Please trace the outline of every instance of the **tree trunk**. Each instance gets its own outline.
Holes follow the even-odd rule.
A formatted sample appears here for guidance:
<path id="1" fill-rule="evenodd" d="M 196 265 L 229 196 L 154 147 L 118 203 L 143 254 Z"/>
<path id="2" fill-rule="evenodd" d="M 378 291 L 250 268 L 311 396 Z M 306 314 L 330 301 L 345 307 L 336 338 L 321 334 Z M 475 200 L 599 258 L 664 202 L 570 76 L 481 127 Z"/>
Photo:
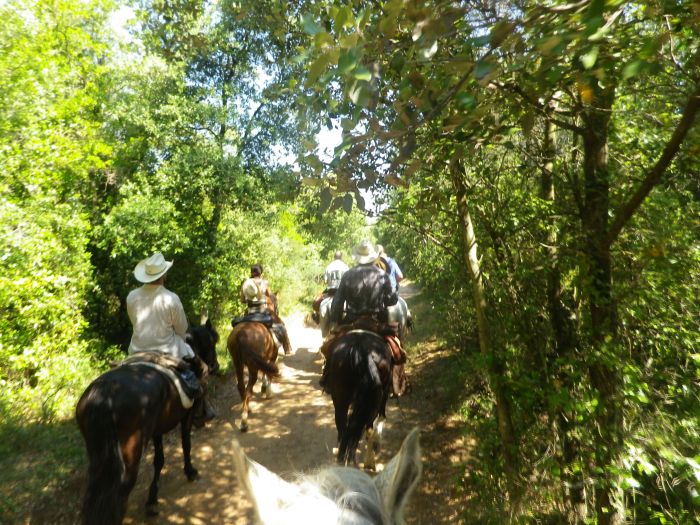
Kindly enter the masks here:
<path id="1" fill-rule="evenodd" d="M 511 412 L 511 404 L 505 388 L 505 367 L 501 358 L 492 346 L 487 312 L 488 308 L 484 290 L 479 261 L 477 255 L 477 245 L 473 226 L 467 203 L 466 189 L 461 172 L 461 163 L 456 163 L 451 167 L 453 184 L 455 189 L 463 243 L 463 255 L 472 283 L 472 289 L 477 318 L 480 350 L 488 363 L 488 381 L 495 398 L 496 412 L 502 451 L 511 499 L 515 499 L 517 495 L 517 486 L 518 460 L 517 441 L 513 428 Z"/>
<path id="2" fill-rule="evenodd" d="M 547 297 L 549 316 L 555 342 L 555 357 L 568 359 L 578 346 L 575 328 L 569 311 L 562 300 L 563 291 L 558 253 L 558 227 L 552 213 L 547 219 L 547 232 L 543 250 L 549 265 L 547 269 Z M 564 503 L 569 523 L 578 523 L 586 517 L 587 511 L 585 503 L 583 474 L 580 470 L 577 475 L 571 472 L 571 466 L 580 456 L 580 444 L 572 431 L 575 426 L 575 417 L 566 414 L 562 408 L 554 414 L 549 414 L 560 441 L 562 464 L 562 489 L 564 496 Z M 540 197 L 553 205 L 555 198 L 554 168 L 556 129 L 550 118 L 546 118 L 545 124 L 543 150 L 545 161 L 541 171 Z M 573 386 L 570 376 L 562 372 L 557 374 L 560 386 L 571 393 Z M 550 374 L 548 380 L 551 384 Z"/>
<path id="3" fill-rule="evenodd" d="M 615 494 L 618 484 L 611 468 L 618 462 L 622 444 L 622 416 L 621 379 L 619 373 L 619 357 L 616 351 L 616 310 L 612 295 L 611 246 L 606 242 L 609 212 L 608 128 L 615 91 L 613 87 L 595 89 L 595 108 L 591 107 L 584 115 L 584 212 L 583 216 L 584 250 L 587 258 L 586 279 L 589 308 L 592 352 L 589 368 L 590 383 L 598 392 L 598 403 L 595 414 L 597 428 L 595 434 L 595 458 L 599 476 L 596 483 L 595 498 L 597 521 L 598 525 L 614 525 L 621 522 L 622 516 Z"/>

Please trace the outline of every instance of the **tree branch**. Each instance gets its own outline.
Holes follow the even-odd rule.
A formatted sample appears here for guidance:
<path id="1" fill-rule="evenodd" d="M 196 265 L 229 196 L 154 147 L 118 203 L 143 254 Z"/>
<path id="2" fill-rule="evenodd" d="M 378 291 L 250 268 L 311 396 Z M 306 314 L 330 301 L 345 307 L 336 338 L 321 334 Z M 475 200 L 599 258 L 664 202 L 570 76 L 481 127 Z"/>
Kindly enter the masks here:
<path id="1" fill-rule="evenodd" d="M 552 112 L 547 109 L 546 106 L 527 94 L 520 86 L 511 84 L 493 84 L 507 91 L 515 93 L 532 106 L 540 113 L 547 116 L 551 121 L 559 127 L 563 128 L 578 134 L 582 134 L 584 130 L 580 127 L 562 120 L 552 117 L 552 114 L 559 113 L 561 112 Z"/>
<path id="2" fill-rule="evenodd" d="M 618 237 L 622 229 L 628 222 L 651 191 L 661 180 L 665 172 L 678 152 L 682 143 L 693 124 L 700 108 L 700 83 L 696 83 L 694 92 L 690 97 L 683 111 L 681 119 L 664 149 L 660 158 L 647 174 L 639 187 L 626 203 L 619 208 L 604 240 L 606 246 L 610 246 Z"/>
<path id="3" fill-rule="evenodd" d="M 258 106 L 250 117 L 245 128 L 245 131 L 241 141 L 241 145 L 239 151 L 239 155 L 247 148 L 249 143 L 252 139 L 251 133 L 254 121 L 256 120 L 258 114 L 267 104 L 263 102 Z"/>

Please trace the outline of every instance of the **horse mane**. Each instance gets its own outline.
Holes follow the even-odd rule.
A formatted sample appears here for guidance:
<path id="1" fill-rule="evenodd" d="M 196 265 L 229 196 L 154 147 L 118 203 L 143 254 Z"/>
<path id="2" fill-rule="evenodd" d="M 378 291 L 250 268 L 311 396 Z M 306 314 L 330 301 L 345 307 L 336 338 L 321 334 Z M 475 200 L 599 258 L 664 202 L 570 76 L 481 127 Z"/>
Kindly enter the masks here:
<path id="1" fill-rule="evenodd" d="M 291 523 L 310 525 L 404 525 L 403 510 L 421 475 L 421 465 L 418 429 L 413 429 L 405 439 L 399 451 L 378 476 L 372 478 L 363 471 L 354 468 L 338 466 L 326 467 L 309 474 L 297 476 L 295 483 L 289 483 L 246 456 L 238 442 L 234 439 L 233 446 L 234 465 L 238 478 L 254 504 L 259 523 L 266 525 L 285 525 Z"/>
<path id="2" fill-rule="evenodd" d="M 338 513 L 337 524 L 342 525 L 372 525 L 382 523 L 387 523 L 385 516 L 379 491 L 369 476 L 360 470 L 347 467 L 330 467 L 299 478 L 303 487 L 311 487 L 316 490 L 324 497 L 335 503 Z"/>

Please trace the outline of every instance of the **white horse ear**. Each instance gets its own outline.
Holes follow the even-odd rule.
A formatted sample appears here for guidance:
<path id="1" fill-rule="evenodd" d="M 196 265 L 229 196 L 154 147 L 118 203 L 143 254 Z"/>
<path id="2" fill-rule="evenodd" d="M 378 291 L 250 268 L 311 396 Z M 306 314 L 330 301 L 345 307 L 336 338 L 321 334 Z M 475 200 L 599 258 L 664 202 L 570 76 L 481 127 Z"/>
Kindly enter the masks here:
<path id="1" fill-rule="evenodd" d="M 373 480 L 381 496 L 385 512 L 392 517 L 394 523 L 400 525 L 404 524 L 403 513 L 404 508 L 422 473 L 422 466 L 420 454 L 419 435 L 419 430 L 415 427 L 405 439 L 399 451 L 386 466 L 384 470 Z"/>
<path id="2" fill-rule="evenodd" d="M 233 447 L 234 464 L 237 476 L 243 488 L 250 498 L 254 505 L 258 522 L 267 525 L 274 525 L 285 522 L 280 520 L 279 511 L 294 504 L 299 499 L 299 489 L 292 484 L 287 482 L 261 465 L 247 458 L 239 443 L 234 438 Z"/>

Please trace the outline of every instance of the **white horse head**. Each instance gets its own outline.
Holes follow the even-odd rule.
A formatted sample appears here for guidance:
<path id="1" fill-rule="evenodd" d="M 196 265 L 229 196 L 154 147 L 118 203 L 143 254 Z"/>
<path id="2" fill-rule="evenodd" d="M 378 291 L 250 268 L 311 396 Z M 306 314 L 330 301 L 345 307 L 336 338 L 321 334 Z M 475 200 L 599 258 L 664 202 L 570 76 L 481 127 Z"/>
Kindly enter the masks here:
<path id="1" fill-rule="evenodd" d="M 290 483 L 246 457 L 239 444 L 234 441 L 234 458 L 237 474 L 242 484 L 254 503 L 259 522 L 264 525 L 286 525 L 291 524 L 322 525 L 404 525 L 403 510 L 420 477 L 422 469 L 418 429 L 413 429 L 405 439 L 399 451 L 378 476 L 372 478 L 364 472 L 353 468 L 336 466 L 326 468 L 302 478 L 297 483 Z"/>

